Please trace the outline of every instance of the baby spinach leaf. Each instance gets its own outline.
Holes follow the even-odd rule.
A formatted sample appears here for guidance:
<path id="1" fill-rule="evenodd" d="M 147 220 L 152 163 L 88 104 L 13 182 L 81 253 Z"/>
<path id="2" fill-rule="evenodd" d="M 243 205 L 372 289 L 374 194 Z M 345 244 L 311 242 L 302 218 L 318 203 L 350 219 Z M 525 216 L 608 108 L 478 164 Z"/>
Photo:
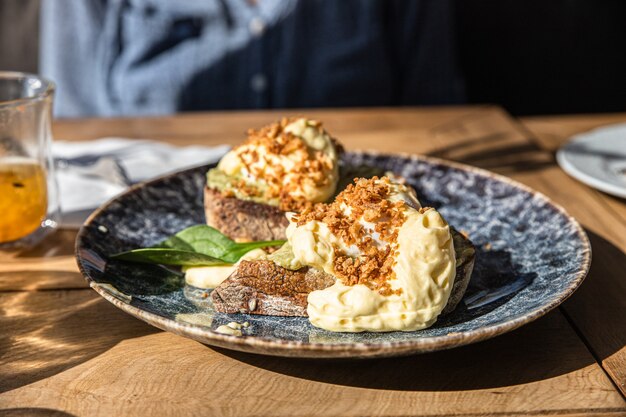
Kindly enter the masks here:
<path id="1" fill-rule="evenodd" d="M 194 248 L 188 243 L 178 237 L 175 235 L 154 246 L 156 248 L 163 248 L 176 249 L 180 250 L 193 252 Z"/>
<path id="2" fill-rule="evenodd" d="M 207 225 L 196 225 L 183 230 L 170 237 L 153 247 L 132 250 L 110 256 L 112 259 L 169 265 L 190 266 L 205 266 L 229 264 L 236 263 L 245 254 L 254 249 L 282 245 L 286 241 L 280 240 L 239 243 L 234 241 L 215 229 Z"/>
<path id="3" fill-rule="evenodd" d="M 136 249 L 116 254 L 110 256 L 112 259 L 146 263 L 183 266 L 200 266 L 223 265 L 225 262 L 219 259 L 197 252 L 166 248 L 143 248 L 141 249 Z"/>
<path id="4" fill-rule="evenodd" d="M 283 240 L 275 240 L 273 241 L 261 241 L 241 243 L 236 243 L 234 247 L 232 247 L 230 251 L 226 253 L 220 258 L 227 262 L 233 263 L 237 262 L 240 258 L 248 252 L 254 249 L 275 246 L 280 246 L 286 242 Z"/>
<path id="5" fill-rule="evenodd" d="M 196 225 L 183 230 L 159 244 L 158 247 L 169 247 L 193 251 L 214 257 L 220 258 L 231 249 L 236 242 L 224 235 L 217 230 L 207 225 Z"/>

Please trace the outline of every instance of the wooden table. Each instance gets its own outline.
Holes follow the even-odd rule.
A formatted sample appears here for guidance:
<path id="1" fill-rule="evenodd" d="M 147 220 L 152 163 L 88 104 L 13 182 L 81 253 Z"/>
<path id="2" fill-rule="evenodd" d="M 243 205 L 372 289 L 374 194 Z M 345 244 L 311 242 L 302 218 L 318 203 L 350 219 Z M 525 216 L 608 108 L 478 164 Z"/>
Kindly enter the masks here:
<path id="1" fill-rule="evenodd" d="M 552 150 L 571 134 L 608 121 L 626 121 L 626 115 L 603 117 L 530 118 L 518 122 L 496 106 L 479 107 L 306 111 L 307 115 L 324 120 L 326 127 L 351 148 L 423 153 L 476 165 L 510 176 L 550 196 L 582 222 L 590 237 L 594 252 L 591 273 L 579 291 L 561 307 L 525 327 L 488 341 L 447 351 L 404 358 L 346 362 L 326 362 L 265 357 L 210 348 L 193 341 L 158 330 L 116 309 L 88 288 L 76 268 L 71 247 L 76 231 L 62 231 L 20 258 L 0 264 L 0 415 L 81 416 L 282 415 L 286 416 L 339 415 L 490 415 L 507 416 L 568 415 L 626 415 L 626 204 L 587 187 L 566 176 L 555 164 Z M 289 111 L 197 114 L 159 118 L 59 121 L 53 126 L 57 138 L 81 140 L 113 135 L 164 140 L 178 145 L 236 143 L 242 139 L 244 130 L 276 119 Z"/>

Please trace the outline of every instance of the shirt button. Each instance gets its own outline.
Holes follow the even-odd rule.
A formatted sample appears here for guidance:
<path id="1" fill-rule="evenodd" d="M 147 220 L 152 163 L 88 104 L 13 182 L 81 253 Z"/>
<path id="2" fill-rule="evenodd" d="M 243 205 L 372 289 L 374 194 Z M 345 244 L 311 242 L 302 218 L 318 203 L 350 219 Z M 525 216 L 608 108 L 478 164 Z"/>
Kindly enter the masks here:
<path id="1" fill-rule="evenodd" d="M 253 36 L 258 37 L 260 37 L 264 33 L 266 28 L 266 24 L 264 20 L 262 18 L 258 17 L 254 17 L 250 20 L 249 25 L 249 30 Z"/>
<path id="2" fill-rule="evenodd" d="M 251 78 L 250 83 L 251 87 L 254 91 L 259 93 L 264 91 L 267 87 L 267 79 L 264 74 L 258 73 L 260 74 L 256 74 Z"/>

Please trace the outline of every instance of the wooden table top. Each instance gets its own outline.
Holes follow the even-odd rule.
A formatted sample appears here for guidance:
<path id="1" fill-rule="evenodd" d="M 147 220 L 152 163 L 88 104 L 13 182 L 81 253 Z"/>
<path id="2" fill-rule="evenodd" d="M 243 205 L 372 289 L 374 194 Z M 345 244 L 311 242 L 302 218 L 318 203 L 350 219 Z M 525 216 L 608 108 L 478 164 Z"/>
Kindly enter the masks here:
<path id="1" fill-rule="evenodd" d="M 568 177 L 555 165 L 553 150 L 573 133 L 609 122 L 626 121 L 626 115 L 531 118 L 517 121 L 495 106 L 440 108 L 204 113 L 159 118 L 67 120 L 54 123 L 55 138 L 81 141 L 106 136 L 161 139 L 177 145 L 238 143 L 247 127 L 259 126 L 285 115 L 303 114 L 323 120 L 326 127 L 350 149 L 373 149 L 426 154 L 467 163 L 505 174 L 548 195 L 578 219 L 589 233 L 594 253 L 590 275 L 578 291 L 560 307 L 535 322 L 491 340 L 451 350 L 402 358 L 350 362 L 299 360 L 258 356 L 213 348 L 158 330 L 120 311 L 90 290 L 76 268 L 73 252 L 74 231 L 62 230 L 25 255 L 0 265 L 0 416 L 26 415 L 47 416 L 151 416 L 210 415 L 242 416 L 473 415 L 523 416 L 554 415 L 626 415 L 626 203 L 596 191 Z"/>

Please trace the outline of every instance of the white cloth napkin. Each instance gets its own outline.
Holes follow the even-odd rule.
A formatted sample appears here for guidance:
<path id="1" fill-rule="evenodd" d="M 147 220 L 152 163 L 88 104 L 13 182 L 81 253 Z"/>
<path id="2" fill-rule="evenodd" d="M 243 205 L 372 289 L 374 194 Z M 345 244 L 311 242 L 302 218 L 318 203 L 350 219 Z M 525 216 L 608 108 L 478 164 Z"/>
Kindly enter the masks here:
<path id="1" fill-rule="evenodd" d="M 56 163 L 56 169 L 62 215 L 60 227 L 69 228 L 79 227 L 90 212 L 109 199 L 123 191 L 131 184 L 149 179 L 175 171 L 195 166 L 216 162 L 228 151 L 229 147 L 225 145 L 214 147 L 193 146 L 179 147 L 156 141 L 118 138 L 105 138 L 91 141 L 77 142 L 53 141 L 52 153 Z"/>

